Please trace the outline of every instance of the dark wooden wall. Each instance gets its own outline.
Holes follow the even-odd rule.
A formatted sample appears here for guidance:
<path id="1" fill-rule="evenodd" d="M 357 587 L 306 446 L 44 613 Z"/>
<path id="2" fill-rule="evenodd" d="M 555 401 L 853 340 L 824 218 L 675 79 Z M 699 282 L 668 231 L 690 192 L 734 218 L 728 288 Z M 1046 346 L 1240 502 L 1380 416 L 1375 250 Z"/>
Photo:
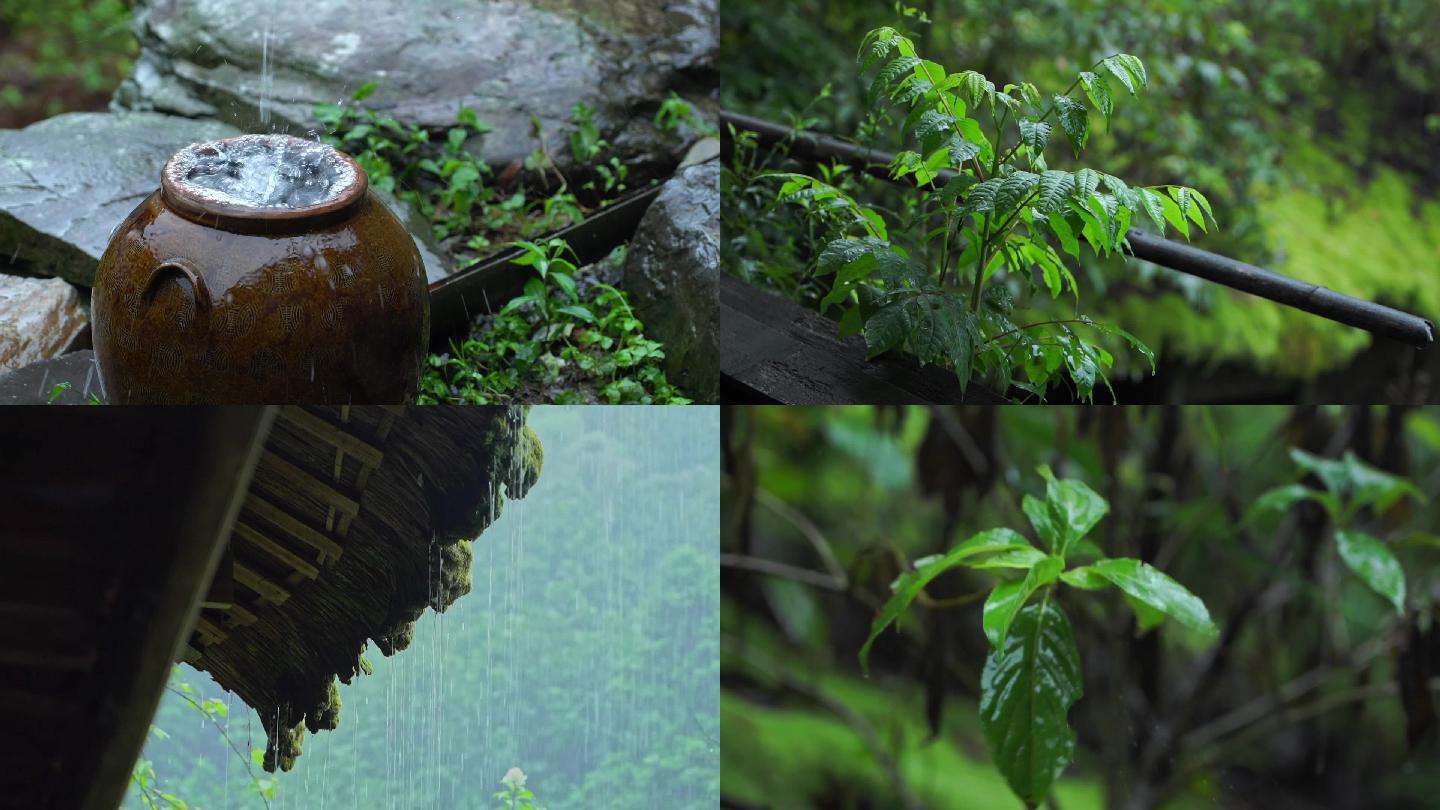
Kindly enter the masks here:
<path id="1" fill-rule="evenodd" d="M 171 667 L 216 565 L 274 412 L 264 408 L 32 408 L 0 409 L 0 763 L 0 808 L 114 808 L 119 804 Z"/>

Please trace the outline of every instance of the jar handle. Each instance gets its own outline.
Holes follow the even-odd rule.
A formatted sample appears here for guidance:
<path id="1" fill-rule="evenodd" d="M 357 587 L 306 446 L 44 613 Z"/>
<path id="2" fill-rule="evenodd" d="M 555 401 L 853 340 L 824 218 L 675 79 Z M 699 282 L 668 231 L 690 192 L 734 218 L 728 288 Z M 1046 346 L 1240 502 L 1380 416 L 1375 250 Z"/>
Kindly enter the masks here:
<path id="1" fill-rule="evenodd" d="M 145 286 L 144 295 L 148 298 L 153 295 L 157 285 L 168 276 L 178 273 L 189 281 L 196 310 L 197 321 L 206 321 L 212 309 L 212 300 L 203 276 L 185 259 L 173 258 L 161 262 L 152 272 Z"/>

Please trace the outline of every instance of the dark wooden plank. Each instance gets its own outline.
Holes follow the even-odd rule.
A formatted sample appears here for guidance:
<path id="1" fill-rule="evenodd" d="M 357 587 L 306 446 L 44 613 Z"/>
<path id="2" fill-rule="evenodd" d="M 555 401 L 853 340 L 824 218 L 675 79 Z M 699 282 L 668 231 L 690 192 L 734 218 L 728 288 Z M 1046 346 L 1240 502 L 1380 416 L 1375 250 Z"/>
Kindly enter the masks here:
<path id="1" fill-rule="evenodd" d="M 279 419 L 294 426 L 358 459 L 367 466 L 378 466 L 383 460 L 383 451 L 364 440 L 325 419 L 298 406 L 288 406 L 279 411 Z"/>
<path id="2" fill-rule="evenodd" d="M 233 544 L 227 543 L 207 593 L 201 604 L 203 608 L 228 608 L 235 600 L 232 569 L 234 560 Z"/>
<path id="3" fill-rule="evenodd" d="M 299 491 L 352 516 L 358 513 L 359 504 L 354 498 L 338 489 L 309 471 L 267 449 L 261 454 L 261 462 L 264 467 L 278 475 Z"/>
<path id="4" fill-rule="evenodd" d="M 318 578 L 318 570 L 313 564 L 297 555 L 283 544 L 273 539 L 261 530 L 237 520 L 234 527 L 235 534 L 309 579 Z"/>
<path id="5" fill-rule="evenodd" d="M 936 366 L 922 367 L 909 358 L 889 355 L 867 361 L 863 337 L 839 338 L 836 323 L 780 297 L 754 287 L 733 276 L 722 274 L 720 298 L 721 312 L 722 379 L 727 401 L 766 402 L 789 404 L 909 403 L 916 404 L 997 404 L 1007 400 L 973 382 L 963 396 L 954 372 Z"/>
<path id="6" fill-rule="evenodd" d="M 86 708 L 84 730 L 73 728 L 73 739 L 92 738 L 97 742 L 71 752 L 66 767 L 67 782 L 57 785 L 53 803 L 39 805 L 94 810 L 111 810 L 121 803 L 134 763 L 141 750 L 174 661 L 181 655 L 200 610 L 200 603 L 219 564 L 274 416 L 274 408 L 206 408 L 135 411 L 165 431 L 150 448 L 151 458 L 163 460 L 154 476 L 134 475 L 149 486 L 149 494 L 165 493 L 165 509 L 138 510 L 144 518 L 135 528 L 146 532 L 143 545 L 130 536 L 101 537 L 99 543 L 129 544 L 132 554 L 125 560 L 128 588 L 122 589 L 116 621 L 107 625 L 96 667 L 98 692 Z"/>
<path id="7" fill-rule="evenodd" d="M 338 560 L 344 549 L 331 537 L 300 519 L 291 515 L 282 508 L 251 492 L 245 502 L 245 508 L 301 541 L 321 552 L 322 556 Z"/>

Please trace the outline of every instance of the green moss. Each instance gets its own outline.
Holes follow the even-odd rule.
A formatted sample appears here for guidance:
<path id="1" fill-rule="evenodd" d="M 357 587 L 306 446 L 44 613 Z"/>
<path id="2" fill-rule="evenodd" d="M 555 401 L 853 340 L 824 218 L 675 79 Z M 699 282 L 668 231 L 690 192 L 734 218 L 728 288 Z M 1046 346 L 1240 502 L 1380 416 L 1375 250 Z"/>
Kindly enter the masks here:
<path id="1" fill-rule="evenodd" d="M 443 612 L 456 600 L 471 591 L 471 570 L 473 557 L 472 540 L 462 539 L 450 544 L 433 544 L 431 548 L 430 571 L 435 580 L 430 606 L 437 612 Z"/>
<path id="2" fill-rule="evenodd" d="M 272 737 L 269 741 L 264 757 L 263 765 L 266 770 L 272 772 L 277 770 L 289 772 L 293 767 L 296 760 L 302 753 L 306 730 L 305 723 L 301 722 L 291 728 L 283 729 L 278 740 Z"/>
<path id="3" fill-rule="evenodd" d="M 341 707 L 341 701 L 336 680 L 332 679 L 329 685 L 324 699 L 307 713 L 306 720 L 306 726 L 313 734 L 322 729 L 334 729 L 338 727 Z"/>
<path id="4" fill-rule="evenodd" d="M 1363 184 L 1352 169 L 1330 158 L 1328 151 L 1312 145 L 1297 144 L 1286 159 L 1294 182 L 1264 194 L 1260 203 L 1278 256 L 1269 269 L 1350 295 L 1406 309 L 1433 320 L 1440 311 L 1440 251 L 1440 203 L 1417 200 L 1405 175 L 1383 167 Z M 1114 321 L 1124 324 L 1159 352 L 1197 363 L 1232 361 L 1253 365 L 1263 372 L 1302 379 L 1344 365 L 1371 343 L 1369 333 L 1239 293 L 1217 287 L 1213 306 L 1198 308 L 1174 293 L 1154 298 L 1129 297 L 1112 305 Z"/>
<path id="5" fill-rule="evenodd" d="M 542 442 L 531 426 L 527 423 L 523 428 L 520 445 L 522 472 L 521 490 L 518 495 L 523 496 L 538 479 L 543 467 L 544 457 L 544 450 Z"/>

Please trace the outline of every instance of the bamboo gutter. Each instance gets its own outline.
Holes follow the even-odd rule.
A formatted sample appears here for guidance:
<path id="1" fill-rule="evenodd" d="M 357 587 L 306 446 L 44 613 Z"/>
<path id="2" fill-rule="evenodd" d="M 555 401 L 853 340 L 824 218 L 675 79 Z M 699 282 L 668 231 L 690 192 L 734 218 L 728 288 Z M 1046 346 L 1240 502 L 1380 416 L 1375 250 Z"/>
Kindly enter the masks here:
<path id="1" fill-rule="evenodd" d="M 1421 348 L 1427 347 L 1435 340 L 1433 323 L 1410 313 L 1351 296 L 1136 229 L 1127 232 L 1132 254 L 1138 258 L 1328 319 Z M 738 131 L 754 131 L 765 146 L 788 142 L 790 156 L 816 162 L 841 161 L 877 178 L 893 182 L 888 170 L 894 154 L 857 145 L 823 134 L 795 131 L 785 125 L 734 112 L 721 111 L 722 131 L 731 125 Z M 943 182 L 956 175 L 952 170 L 941 171 L 939 180 Z M 721 134 L 726 149 L 733 148 L 727 130 Z"/>

